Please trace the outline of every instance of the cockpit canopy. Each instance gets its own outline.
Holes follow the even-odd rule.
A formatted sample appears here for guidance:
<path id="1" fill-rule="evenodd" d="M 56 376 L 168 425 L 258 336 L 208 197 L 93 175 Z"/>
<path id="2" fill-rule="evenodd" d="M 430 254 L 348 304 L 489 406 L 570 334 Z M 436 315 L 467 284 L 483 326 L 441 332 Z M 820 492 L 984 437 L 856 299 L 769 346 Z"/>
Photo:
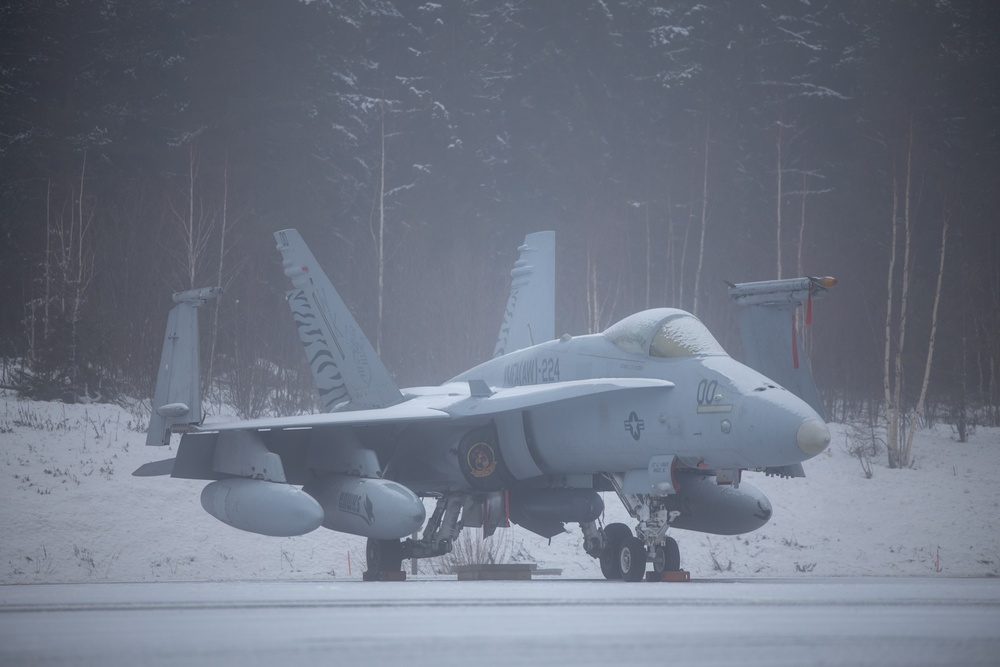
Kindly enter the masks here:
<path id="1" fill-rule="evenodd" d="M 628 353 L 643 355 L 656 358 L 678 358 L 694 356 L 726 355 L 726 352 L 704 325 L 696 318 L 686 311 L 668 308 L 661 308 L 639 312 L 621 320 L 604 331 L 603 335 L 620 349 Z"/>

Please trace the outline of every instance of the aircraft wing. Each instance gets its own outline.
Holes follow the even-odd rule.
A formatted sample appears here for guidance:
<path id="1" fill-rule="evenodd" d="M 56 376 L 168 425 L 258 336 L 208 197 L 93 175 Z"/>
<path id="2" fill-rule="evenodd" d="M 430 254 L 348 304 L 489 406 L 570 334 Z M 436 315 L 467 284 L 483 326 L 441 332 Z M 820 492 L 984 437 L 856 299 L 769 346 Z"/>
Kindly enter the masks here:
<path id="1" fill-rule="evenodd" d="M 523 386 L 492 391 L 482 382 L 459 382 L 421 391 L 403 402 L 389 407 L 205 424 L 190 429 L 183 437 L 176 458 L 144 465 L 132 474 L 139 476 L 169 475 L 193 479 L 218 479 L 220 473 L 233 471 L 225 466 L 226 454 L 259 463 L 259 468 L 282 469 L 277 480 L 301 485 L 309 476 L 294 466 L 277 466 L 274 451 L 289 453 L 299 450 L 290 460 L 313 456 L 316 461 L 365 461 L 365 454 L 359 454 L 354 428 L 391 426 L 398 430 L 411 426 L 441 426 L 439 433 L 444 434 L 463 422 L 471 427 L 492 421 L 506 425 L 520 423 L 519 412 L 547 405 L 622 392 L 669 391 L 675 384 L 666 380 L 635 378 L 608 378 Z M 337 429 L 338 437 L 314 436 L 329 429 Z M 517 464 L 514 451 L 507 453 L 511 464 Z M 535 467 L 528 472 L 540 474 Z M 372 472 L 379 467 L 373 462 Z"/>
<path id="2" fill-rule="evenodd" d="M 608 378 L 522 386 L 476 395 L 463 383 L 446 384 L 447 393 L 421 396 L 390 407 L 218 423 L 207 423 L 197 428 L 197 432 L 257 431 L 313 428 L 327 426 L 371 426 L 383 424 L 405 425 L 411 423 L 451 420 L 476 417 L 486 417 L 563 401 L 627 390 L 668 389 L 675 385 L 671 382 L 657 379 L 637 378 Z M 459 386 L 466 390 L 459 394 L 453 390 Z"/>
<path id="3" fill-rule="evenodd" d="M 627 390 L 668 389 L 673 387 L 674 383 L 665 380 L 641 378 L 608 378 L 606 379 L 572 381 L 535 385 L 528 385 L 500 390 L 488 396 L 471 397 L 467 400 L 458 402 L 445 410 L 454 417 L 488 416 L 506 412 L 517 411 L 552 403 Z"/>
<path id="4" fill-rule="evenodd" d="M 220 423 L 207 423 L 196 429 L 201 432 L 284 430 L 282 429 L 310 428 L 322 426 L 344 426 L 411 423 L 438 420 L 447 420 L 451 418 L 448 412 L 423 404 L 404 403 L 382 408 L 270 418 Z"/>

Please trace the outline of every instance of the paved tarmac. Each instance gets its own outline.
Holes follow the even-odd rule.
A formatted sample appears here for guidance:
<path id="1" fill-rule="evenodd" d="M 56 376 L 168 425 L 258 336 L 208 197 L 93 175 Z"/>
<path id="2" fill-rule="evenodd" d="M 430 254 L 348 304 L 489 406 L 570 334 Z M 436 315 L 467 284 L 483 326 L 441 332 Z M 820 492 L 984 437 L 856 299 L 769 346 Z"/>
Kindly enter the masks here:
<path id="1" fill-rule="evenodd" d="M 342 666 L 457 665 L 728 665 L 748 666 L 865 665 L 918 667 L 924 665 L 1000 665 L 1000 579 L 803 578 L 698 581 L 664 584 L 536 579 L 528 582 L 458 582 L 453 579 L 419 579 L 394 583 L 349 581 L 29 585 L 0 586 L 0 666 L 27 665 L 185 665 L 294 667 L 317 664 Z"/>

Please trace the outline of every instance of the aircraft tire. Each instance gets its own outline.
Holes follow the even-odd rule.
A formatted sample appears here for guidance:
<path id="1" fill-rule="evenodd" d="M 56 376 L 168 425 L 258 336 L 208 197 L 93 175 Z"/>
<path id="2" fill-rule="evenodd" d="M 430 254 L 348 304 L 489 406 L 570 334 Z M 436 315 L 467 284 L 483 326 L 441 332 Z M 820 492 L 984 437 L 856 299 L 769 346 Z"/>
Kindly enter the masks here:
<path id="1" fill-rule="evenodd" d="M 612 580 L 621 579 L 621 573 L 617 563 L 617 559 L 612 555 L 609 554 L 600 556 L 599 561 L 603 576 L 608 580 Z"/>
<path id="2" fill-rule="evenodd" d="M 397 572 L 401 570 L 402 562 L 402 543 L 398 540 L 382 540 L 368 537 L 366 548 L 366 559 L 368 572 Z"/>
<path id="3" fill-rule="evenodd" d="M 643 541 L 638 538 L 630 536 L 622 542 L 618 552 L 618 559 L 623 579 L 628 582 L 640 581 L 644 576 L 646 571 L 647 553 Z"/>
<path id="4" fill-rule="evenodd" d="M 676 541 L 670 537 L 666 537 L 663 545 L 657 546 L 653 558 L 653 570 L 658 574 L 665 572 L 672 572 L 680 570 L 680 559 L 679 548 Z"/>
<path id="5" fill-rule="evenodd" d="M 621 545 L 625 539 L 632 537 L 632 531 L 623 523 L 613 523 L 604 527 L 603 531 L 608 544 L 605 551 L 599 559 L 602 573 L 607 580 L 622 580 L 619 553 Z"/>

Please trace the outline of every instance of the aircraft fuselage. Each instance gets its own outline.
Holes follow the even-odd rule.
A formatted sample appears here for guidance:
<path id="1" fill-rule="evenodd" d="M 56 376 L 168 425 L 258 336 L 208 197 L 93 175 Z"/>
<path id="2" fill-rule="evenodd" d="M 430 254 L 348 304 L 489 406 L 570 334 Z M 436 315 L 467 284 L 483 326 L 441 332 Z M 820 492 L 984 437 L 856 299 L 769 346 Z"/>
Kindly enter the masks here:
<path id="1" fill-rule="evenodd" d="M 626 352 L 603 333 L 558 339 L 490 360 L 454 378 L 454 382 L 482 378 L 488 386 L 504 388 L 600 378 L 645 378 L 669 381 L 674 385 L 655 390 L 640 389 L 545 405 L 526 411 L 525 428 L 530 450 L 543 473 L 584 473 L 620 471 L 647 467 L 651 457 L 674 455 L 687 467 L 732 470 L 786 466 L 804 461 L 823 451 L 830 436 L 821 418 L 808 404 L 756 371 L 732 359 L 719 348 L 710 353 L 658 359 L 642 351 Z M 682 311 L 663 309 L 645 312 L 660 317 L 693 317 Z"/>

